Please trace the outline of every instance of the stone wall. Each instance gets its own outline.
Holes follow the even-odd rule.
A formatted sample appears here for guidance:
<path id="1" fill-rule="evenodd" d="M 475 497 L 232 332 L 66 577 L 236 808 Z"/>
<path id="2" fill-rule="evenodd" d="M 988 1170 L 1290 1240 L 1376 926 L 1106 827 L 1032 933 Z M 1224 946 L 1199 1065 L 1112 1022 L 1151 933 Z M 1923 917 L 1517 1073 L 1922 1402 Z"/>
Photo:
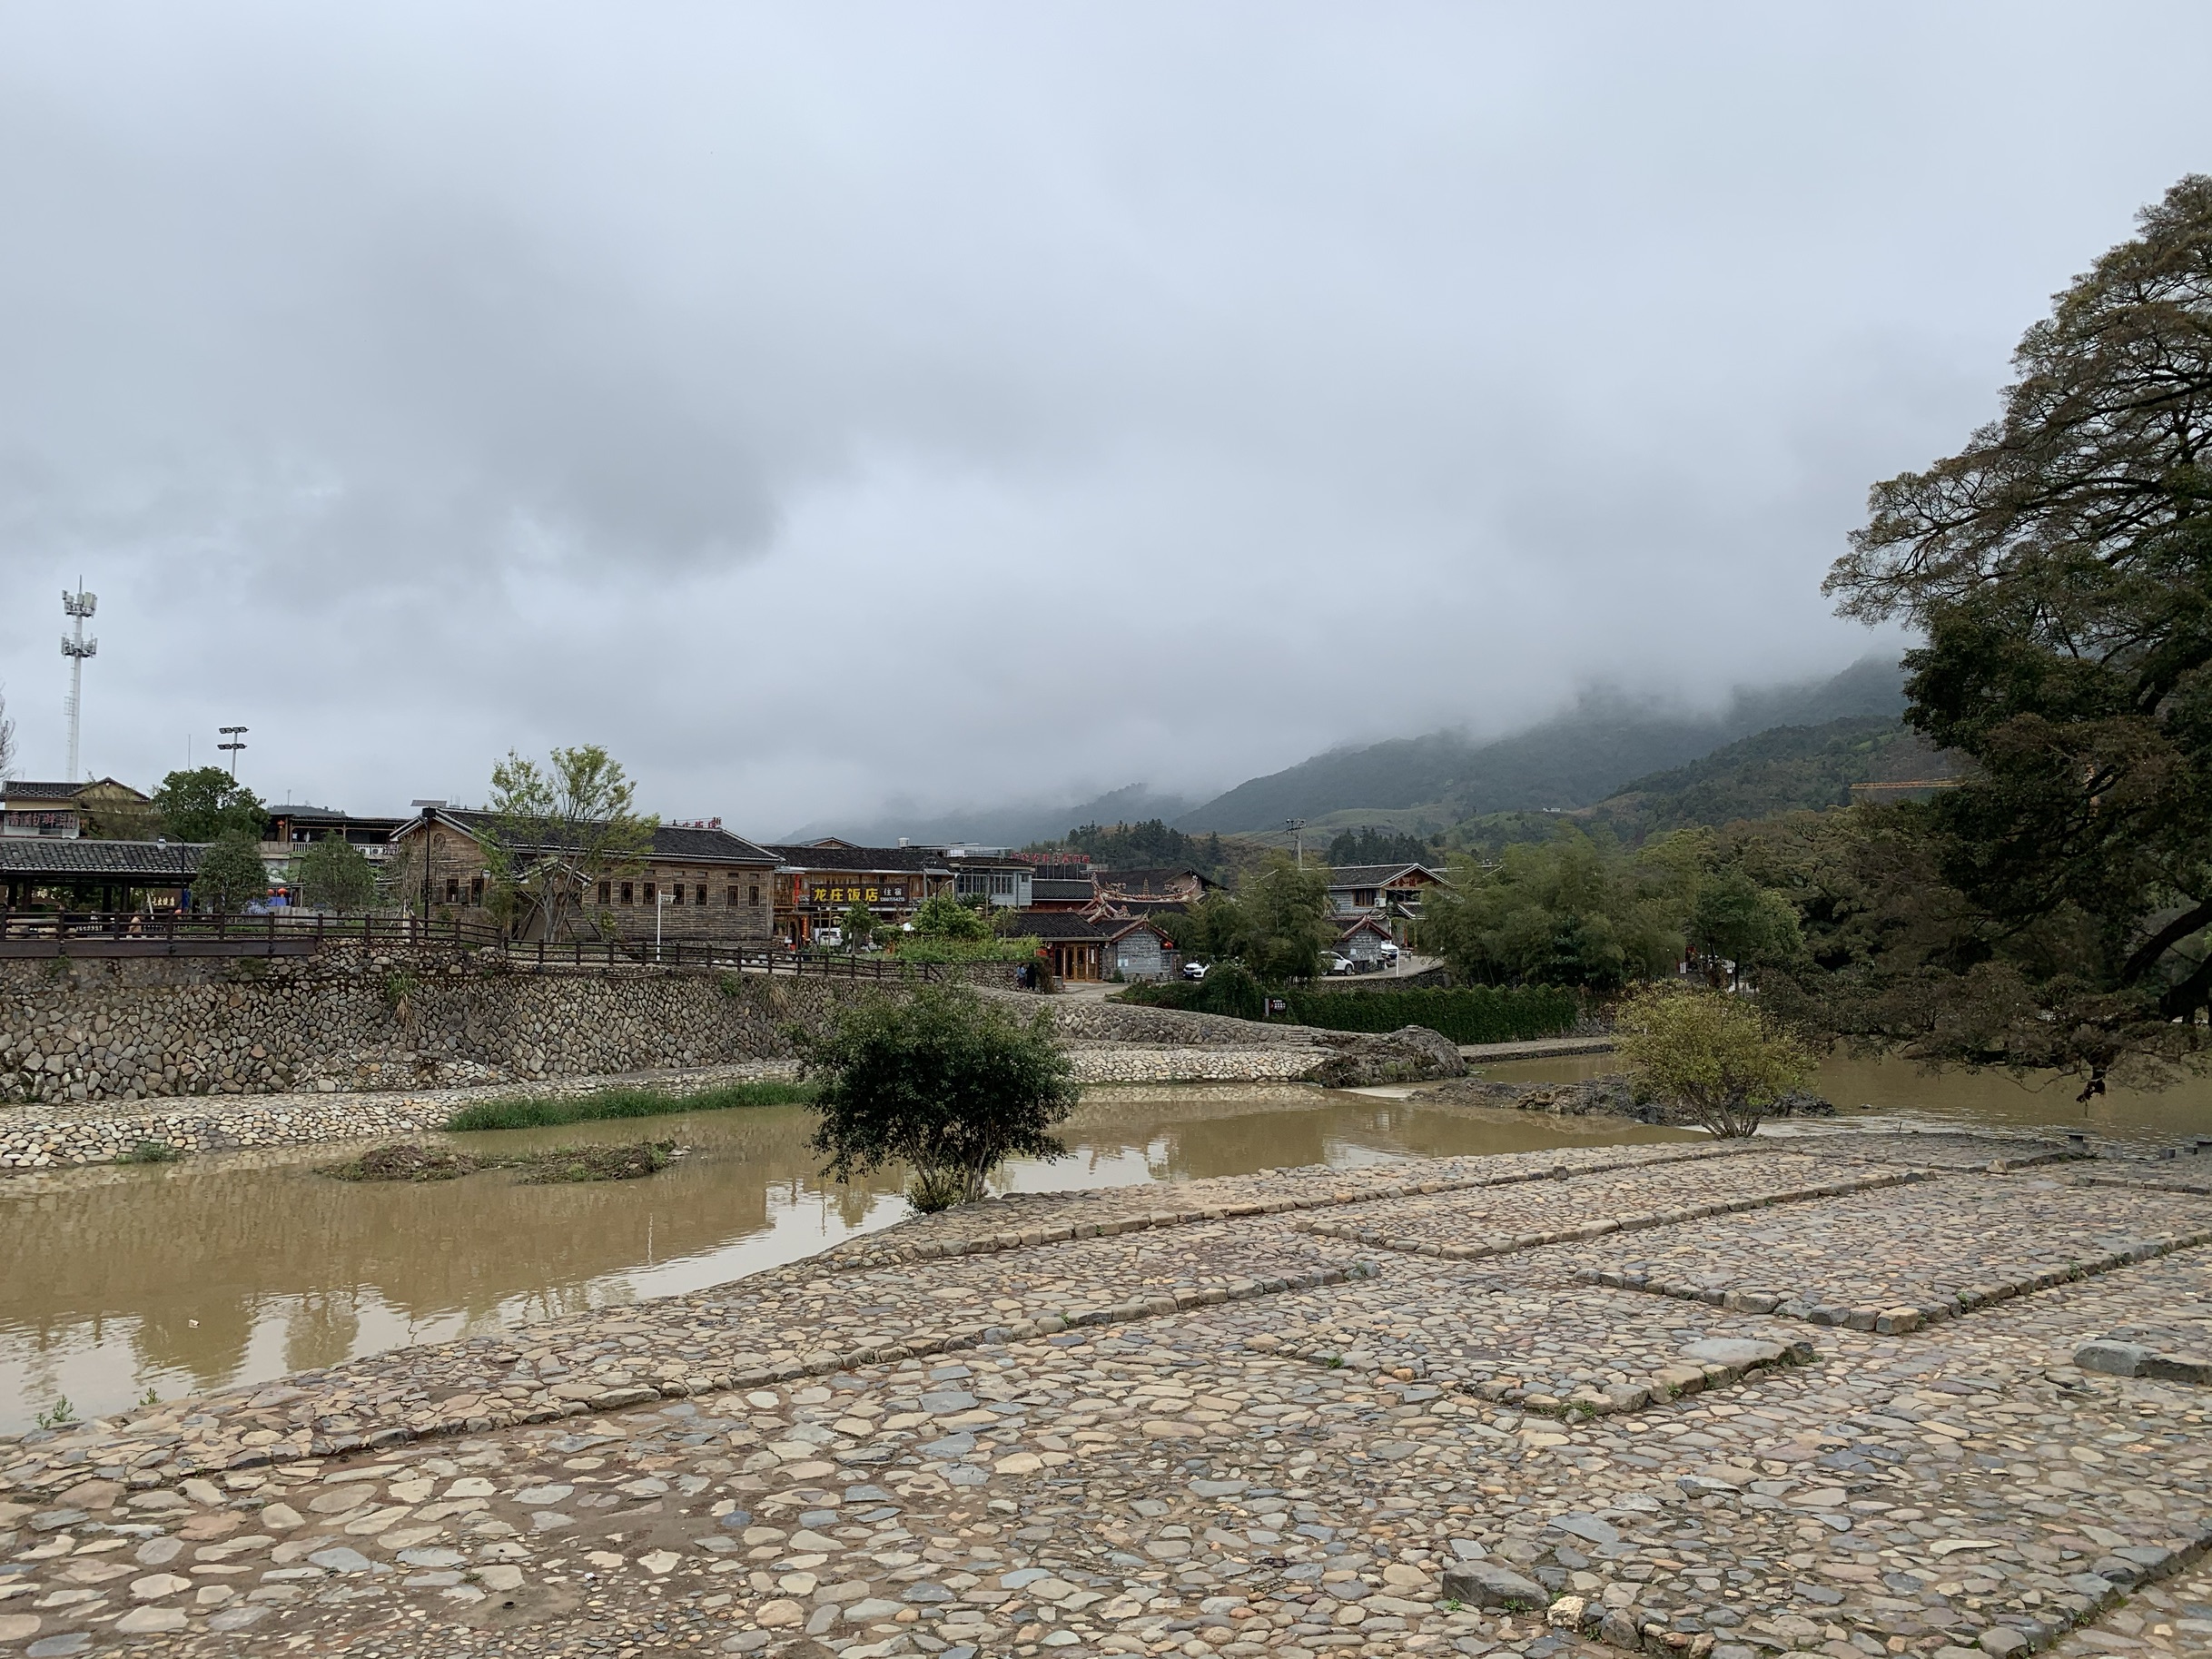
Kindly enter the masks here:
<path id="1" fill-rule="evenodd" d="M 348 944 L 306 958 L 0 961 L 0 1101 L 63 1103 L 196 1094 L 379 1091 L 699 1067 L 787 1055 L 789 1025 L 814 1025 L 831 1005 L 875 990 L 873 983 L 651 967 L 524 967 L 489 953 L 370 952 Z"/>

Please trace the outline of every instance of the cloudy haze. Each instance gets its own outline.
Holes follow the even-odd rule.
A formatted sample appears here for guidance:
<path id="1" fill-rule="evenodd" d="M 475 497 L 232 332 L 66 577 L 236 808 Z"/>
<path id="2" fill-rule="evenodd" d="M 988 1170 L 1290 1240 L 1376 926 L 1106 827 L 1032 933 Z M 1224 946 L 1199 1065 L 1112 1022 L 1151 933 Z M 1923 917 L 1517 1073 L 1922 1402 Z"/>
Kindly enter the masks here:
<path id="1" fill-rule="evenodd" d="M 0 6 L 0 670 L 29 775 L 63 769 L 59 591 L 80 574 L 101 597 L 86 693 L 84 766 L 148 785 L 236 722 L 252 728 L 242 775 L 264 794 L 380 812 L 421 796 L 479 797 L 495 755 L 593 739 L 641 776 L 647 806 L 768 834 L 907 799 L 926 809 L 1146 785 L 1200 795 L 1345 740 L 1526 722 L 1594 680 L 1694 700 L 1841 667 L 1880 642 L 1832 618 L 1816 588 L 1875 478 L 1932 459 L 1990 415 L 2019 331 L 2176 176 L 2212 167 L 2212 13 L 2202 6 L 1161 6 L 301 5 Z"/>

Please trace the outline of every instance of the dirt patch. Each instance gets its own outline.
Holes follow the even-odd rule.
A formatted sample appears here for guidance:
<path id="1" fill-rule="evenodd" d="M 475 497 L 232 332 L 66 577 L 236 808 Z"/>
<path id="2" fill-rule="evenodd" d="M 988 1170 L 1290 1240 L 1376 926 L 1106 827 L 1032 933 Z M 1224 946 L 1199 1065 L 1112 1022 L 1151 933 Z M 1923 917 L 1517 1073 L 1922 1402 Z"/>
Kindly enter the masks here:
<path id="1" fill-rule="evenodd" d="M 469 1174 L 484 1166 L 478 1160 L 450 1149 L 411 1143 L 400 1143 L 370 1149 L 353 1159 L 319 1167 L 319 1172 L 335 1179 L 352 1181 L 426 1181 L 448 1180 Z"/>

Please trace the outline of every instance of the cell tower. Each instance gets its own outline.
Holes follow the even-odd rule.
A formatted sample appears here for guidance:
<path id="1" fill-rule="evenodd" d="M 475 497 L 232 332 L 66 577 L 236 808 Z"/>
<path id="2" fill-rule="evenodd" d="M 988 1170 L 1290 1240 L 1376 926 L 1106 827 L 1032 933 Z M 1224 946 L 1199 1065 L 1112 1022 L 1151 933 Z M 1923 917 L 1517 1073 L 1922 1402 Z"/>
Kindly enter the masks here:
<path id="1" fill-rule="evenodd" d="M 97 654 L 97 640 L 84 637 L 84 620 L 94 614 L 97 596 L 84 590 L 80 576 L 79 590 L 73 594 L 65 591 L 62 598 L 65 614 L 73 619 L 73 634 L 62 637 L 61 653 L 71 660 L 72 686 L 64 709 L 68 727 L 66 782 L 79 782 L 82 676 L 84 660 Z"/>

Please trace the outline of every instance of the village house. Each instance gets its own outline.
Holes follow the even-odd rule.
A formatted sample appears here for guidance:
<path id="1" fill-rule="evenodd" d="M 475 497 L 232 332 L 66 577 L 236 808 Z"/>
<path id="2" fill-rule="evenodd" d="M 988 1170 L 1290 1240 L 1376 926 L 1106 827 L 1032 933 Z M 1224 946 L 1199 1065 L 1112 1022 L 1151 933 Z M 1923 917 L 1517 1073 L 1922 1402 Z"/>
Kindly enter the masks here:
<path id="1" fill-rule="evenodd" d="M 1417 918 L 1425 891 L 1449 884 L 1444 875 L 1418 863 L 1395 864 L 1340 866 L 1332 871 L 1328 895 L 1332 913 L 1348 918 L 1368 914 Z"/>
<path id="2" fill-rule="evenodd" d="M 11 779 L 0 784 L 0 837 L 74 839 L 86 836 L 155 840 L 155 823 L 150 796 L 111 777 L 80 783 Z"/>
<path id="3" fill-rule="evenodd" d="M 806 945 L 825 928 L 841 928 L 843 915 L 857 904 L 881 923 L 894 927 L 904 924 L 926 899 L 943 894 L 999 909 L 1027 909 L 1032 899 L 1032 866 L 997 848 L 928 846 L 865 847 L 832 837 L 806 844 L 777 844 L 767 848 L 778 857 L 775 933 L 794 945 Z"/>
<path id="4" fill-rule="evenodd" d="M 1159 904 L 1195 904 L 1210 893 L 1220 890 L 1221 884 L 1188 865 L 1121 869 L 1101 868 L 1095 873 L 1099 894 L 1132 912 Z"/>
<path id="5" fill-rule="evenodd" d="M 1391 954 L 1387 948 L 1394 943 L 1392 929 L 1387 922 L 1376 915 L 1363 915 L 1355 920 L 1338 934 L 1333 947 L 1337 953 L 1353 963 L 1356 973 L 1378 971 L 1386 965 Z"/>
<path id="6" fill-rule="evenodd" d="M 665 825 L 653 832 L 650 848 L 627 869 L 595 881 L 594 890 L 578 894 L 575 924 L 581 936 L 597 937 L 603 928 L 619 938 L 698 939 L 734 943 L 766 943 L 773 935 L 777 854 L 718 827 Z M 421 913 L 489 922 L 486 901 L 492 878 L 486 854 L 499 824 L 492 813 L 430 805 L 391 837 L 390 859 L 399 864 L 394 889 Z M 513 851 L 526 862 L 563 849 L 524 847 Z"/>
<path id="7" fill-rule="evenodd" d="M 1074 913 L 1030 911 L 1022 913 L 1014 924 L 1014 936 L 1032 938 L 1050 962 L 1052 974 L 1059 979 L 1073 981 L 1095 981 L 1103 977 L 1101 965 L 1108 942 L 1106 929 Z"/>

